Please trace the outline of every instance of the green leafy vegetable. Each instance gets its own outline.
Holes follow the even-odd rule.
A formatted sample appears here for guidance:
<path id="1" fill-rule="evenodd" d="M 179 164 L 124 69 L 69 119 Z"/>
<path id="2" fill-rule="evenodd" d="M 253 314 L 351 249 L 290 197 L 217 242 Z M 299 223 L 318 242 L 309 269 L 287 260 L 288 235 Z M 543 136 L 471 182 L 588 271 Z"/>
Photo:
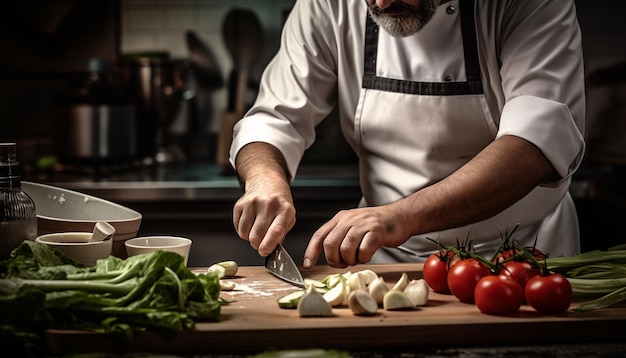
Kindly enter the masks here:
<path id="1" fill-rule="evenodd" d="M 67 329 L 84 329 L 117 336 L 132 341 L 135 332 L 150 330 L 173 333 L 193 328 L 196 322 L 218 322 L 221 318 L 221 306 L 228 303 L 220 298 L 219 276 L 210 273 L 196 275 L 185 266 L 183 257 L 172 252 L 158 251 L 148 254 L 133 256 L 123 260 L 114 256 L 98 261 L 94 267 L 86 268 L 49 246 L 30 241 L 26 241 L 13 251 L 9 259 L 0 262 L 0 343 L 16 347 L 20 351 L 37 355 L 36 349 L 40 348 L 43 332 L 48 328 Z"/>

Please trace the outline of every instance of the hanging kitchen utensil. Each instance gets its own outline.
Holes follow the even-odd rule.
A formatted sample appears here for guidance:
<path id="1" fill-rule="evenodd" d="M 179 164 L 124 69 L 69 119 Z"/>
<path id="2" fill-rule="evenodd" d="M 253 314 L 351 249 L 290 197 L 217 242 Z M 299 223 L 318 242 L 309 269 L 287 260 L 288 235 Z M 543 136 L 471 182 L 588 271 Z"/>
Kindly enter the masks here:
<path id="1" fill-rule="evenodd" d="M 186 31 L 186 37 L 187 45 L 189 49 L 192 61 L 194 65 L 194 73 L 200 85 L 209 90 L 214 90 L 221 87 L 224 83 L 218 63 L 213 53 L 209 48 L 198 36 L 194 31 Z"/>
<path id="2" fill-rule="evenodd" d="M 287 282 L 299 287 L 304 287 L 304 280 L 297 266 L 288 253 L 281 244 L 278 244 L 275 250 L 270 255 L 265 258 L 265 266 L 268 271 L 277 277 Z"/>
<path id="3" fill-rule="evenodd" d="M 234 111 L 238 113 L 243 113 L 246 109 L 246 92 L 248 88 L 250 69 L 257 57 L 263 44 L 263 30 L 260 22 L 255 13 L 250 10 L 234 8 L 225 16 L 223 27 L 223 35 L 226 47 L 232 57 L 234 68 L 237 75 L 237 79 Z"/>
<path id="4" fill-rule="evenodd" d="M 216 141 L 213 133 L 208 132 L 206 128 L 212 128 L 214 119 L 212 113 L 211 98 L 212 92 L 221 88 L 224 84 L 222 73 L 215 56 L 210 47 L 200 39 L 196 33 L 190 30 L 186 32 L 186 39 L 192 65 L 190 73 L 190 81 L 186 81 L 187 86 L 183 97 L 185 101 L 183 109 L 187 115 L 187 121 L 186 134 L 183 147 L 189 160 L 201 160 L 209 158 L 213 159 L 215 155 Z"/>
<path id="5" fill-rule="evenodd" d="M 247 109 L 247 93 L 250 81 L 250 71 L 263 45 L 263 30 L 259 20 L 255 13 L 249 10 L 236 8 L 228 12 L 223 22 L 223 37 L 226 47 L 230 54 L 233 62 L 233 71 L 230 76 L 229 91 L 229 106 L 222 115 L 217 150 L 217 163 L 225 170 L 231 167 L 228 161 L 228 153 L 232 140 L 233 126 L 243 115 Z"/>

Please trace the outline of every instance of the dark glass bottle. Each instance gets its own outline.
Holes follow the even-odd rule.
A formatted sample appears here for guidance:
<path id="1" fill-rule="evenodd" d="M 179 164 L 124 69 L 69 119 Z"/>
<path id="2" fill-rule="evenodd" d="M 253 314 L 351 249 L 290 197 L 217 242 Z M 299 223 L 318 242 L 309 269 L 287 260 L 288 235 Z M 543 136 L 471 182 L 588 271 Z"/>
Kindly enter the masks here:
<path id="1" fill-rule="evenodd" d="M 17 159 L 15 143 L 0 143 L 0 259 L 4 259 L 8 258 L 11 252 L 21 243 L 26 240 L 35 240 L 37 235 L 37 221 L 34 201 L 21 187 L 21 174 L 20 165 Z"/>

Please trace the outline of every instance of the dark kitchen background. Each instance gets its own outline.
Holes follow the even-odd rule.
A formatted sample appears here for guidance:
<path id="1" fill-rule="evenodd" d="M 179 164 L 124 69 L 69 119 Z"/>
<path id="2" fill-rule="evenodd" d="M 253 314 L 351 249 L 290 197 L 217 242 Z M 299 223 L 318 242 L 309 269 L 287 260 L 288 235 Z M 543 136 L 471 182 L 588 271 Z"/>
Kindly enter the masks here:
<path id="1" fill-rule="evenodd" d="M 153 183 L 160 180 L 187 181 L 201 185 L 227 180 L 231 188 L 236 181 L 223 165 L 220 136 L 224 136 L 224 124 L 253 100 L 262 70 L 278 48 L 281 27 L 295 0 L 41 0 L 19 1 L 6 2 L 0 15 L 0 141 L 17 141 L 19 157 L 28 180 L 51 183 L 105 197 L 136 209 L 145 214 L 140 234 L 167 233 L 193 235 L 200 231 L 214 231 L 233 236 L 230 220 L 231 199 L 157 197 L 136 199 L 128 192 L 104 190 L 111 183 L 127 181 Z M 622 224 L 626 218 L 626 48 L 626 29 L 620 0 L 601 1 L 577 0 L 578 14 L 583 33 L 587 83 L 588 116 L 587 127 L 588 152 L 583 166 L 575 178 L 572 191 L 578 206 L 584 250 L 603 248 L 626 241 Z M 335 122 L 330 119 L 318 128 L 318 141 L 305 155 L 302 171 L 305 180 L 326 180 L 328 198 L 304 191 L 300 198 L 304 225 L 293 235 L 305 238 L 337 209 L 356 205 L 358 194 L 354 156 L 343 141 Z M 197 218 L 194 233 L 175 231 L 163 220 L 177 215 Z M 350 190 L 338 189 L 346 198 L 333 199 L 332 188 L 335 178 L 339 186 L 349 179 L 355 184 Z M 218 256 L 202 261 L 192 254 L 190 263 L 210 264 Z"/>

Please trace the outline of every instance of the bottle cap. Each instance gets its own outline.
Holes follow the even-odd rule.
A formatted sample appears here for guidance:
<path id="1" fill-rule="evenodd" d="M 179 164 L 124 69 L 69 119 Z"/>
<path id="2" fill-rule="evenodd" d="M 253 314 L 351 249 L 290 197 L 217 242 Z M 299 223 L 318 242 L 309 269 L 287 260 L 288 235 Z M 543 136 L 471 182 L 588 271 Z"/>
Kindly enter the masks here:
<path id="1" fill-rule="evenodd" d="M 17 161 L 16 148 L 16 143 L 0 143 L 0 184 L 9 183 L 15 180 L 19 180 L 21 176 L 19 162 Z"/>

